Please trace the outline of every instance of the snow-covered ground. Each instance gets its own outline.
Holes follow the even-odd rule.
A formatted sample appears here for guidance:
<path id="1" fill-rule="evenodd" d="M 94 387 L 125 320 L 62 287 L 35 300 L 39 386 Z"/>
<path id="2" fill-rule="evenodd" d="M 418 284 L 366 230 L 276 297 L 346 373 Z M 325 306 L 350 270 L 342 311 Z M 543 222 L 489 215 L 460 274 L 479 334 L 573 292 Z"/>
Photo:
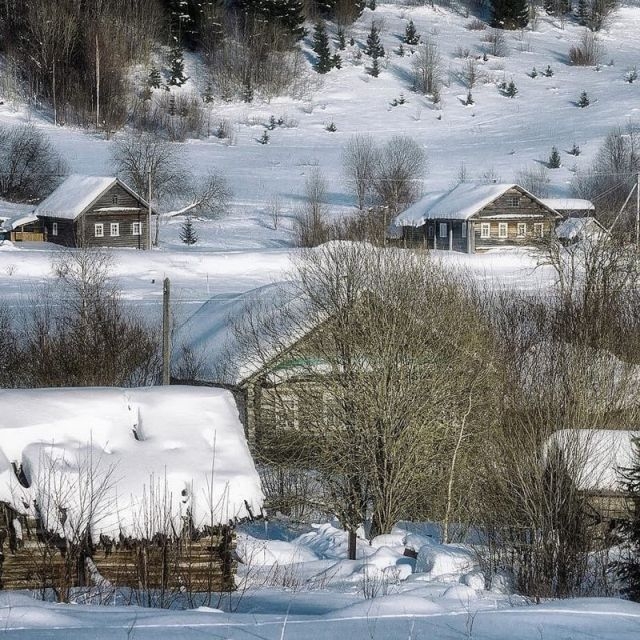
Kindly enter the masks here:
<path id="1" fill-rule="evenodd" d="M 391 534 L 374 539 L 371 545 L 361 542 L 358 547 L 358 560 L 344 560 L 347 534 L 327 524 L 316 527 L 292 540 L 261 539 L 247 533 L 240 533 L 238 551 L 245 563 L 240 569 L 240 589 L 209 606 L 187 611 L 146 609 L 130 606 L 59 605 L 37 601 L 24 594 L 0 592 L 0 629 L 9 638 L 90 639 L 115 638 L 192 639 L 198 638 L 320 640 L 347 637 L 357 640 L 451 639 L 472 638 L 487 640 L 596 638 L 600 639 L 635 640 L 640 633 L 640 605 L 611 598 L 585 598 L 535 604 L 512 594 L 507 577 L 500 575 L 487 585 L 471 548 L 463 545 L 440 545 L 428 535 L 436 529 L 413 532 L 411 526 L 397 526 Z M 406 546 L 417 551 L 417 560 L 402 555 Z"/>
<path id="2" fill-rule="evenodd" d="M 398 134 L 410 136 L 424 146 L 430 164 L 423 191 L 453 187 L 463 163 L 469 179 L 490 175 L 502 181 L 515 181 L 519 170 L 539 167 L 547 161 L 553 145 L 561 152 L 562 168 L 549 171 L 551 196 L 568 198 L 574 171 L 588 167 L 610 128 L 640 120 L 640 82 L 625 83 L 624 74 L 640 63 L 640 7 L 622 7 L 600 36 L 605 51 L 600 68 L 569 66 L 567 49 L 579 40 L 582 29 L 568 22 L 563 29 L 549 17 L 540 18 L 535 29 L 505 34 L 509 55 L 477 60 L 483 77 L 473 89 L 474 106 L 462 105 L 468 91 L 458 77 L 466 61 L 457 55 L 458 49 L 480 57 L 488 45 L 481 40 L 488 32 L 465 29 L 471 19 L 446 9 L 379 3 L 375 13 L 367 10 L 351 31 L 357 42 L 363 44 L 373 18 L 383 23 L 383 41 L 389 57 L 377 79 L 367 74 L 350 49 L 343 53 L 343 67 L 319 79 L 321 86 L 299 99 L 278 98 L 266 103 L 212 103 L 212 120 L 229 119 L 236 135 L 233 145 L 212 138 L 181 143 L 190 172 L 197 178 L 216 168 L 228 177 L 234 192 L 229 211 L 217 221 L 195 221 L 199 243 L 187 248 L 179 241 L 179 217 L 162 226 L 160 248 L 153 251 L 113 250 L 113 272 L 126 298 L 152 315 L 159 310 L 163 277 L 171 277 L 176 323 L 181 323 L 212 295 L 241 293 L 283 278 L 291 265 L 294 214 L 303 200 L 304 180 L 317 165 L 328 179 L 330 209 L 334 215 L 352 210 L 354 201 L 341 174 L 342 147 L 353 133 L 369 132 L 381 143 Z M 346 636 L 354 640 L 448 638 L 567 640 L 571 638 L 640 638 L 640 606 L 614 599 L 578 599 L 532 605 L 510 594 L 503 586 L 485 584 L 466 548 L 443 548 L 425 537 L 400 530 L 385 540 L 359 545 L 359 561 L 345 561 L 345 535 L 325 524 L 294 539 L 277 532 L 248 530 L 239 539 L 239 552 L 247 560 L 240 570 L 245 586 L 220 605 L 228 610 L 162 611 L 115 605 L 108 607 L 45 604 L 22 594 L 0 592 L 0 634 L 17 638 L 167 639 L 200 638 L 326 639 Z M 31 122 L 46 132 L 72 172 L 111 175 L 114 141 L 80 129 L 54 126 L 37 112 L 7 99 L 0 106 L 0 124 Z M 0 302 L 15 306 L 29 305 L 52 278 L 51 262 L 62 249 L 43 242 L 0 245 Z M 550 270 L 524 250 L 473 255 L 433 253 L 452 268 L 468 270 L 482 286 L 536 290 L 550 283 Z M 446 82 L 438 109 L 429 99 L 411 91 L 411 56 L 399 57 L 395 52 L 410 17 L 421 34 L 439 44 Z M 271 115 L 284 118 L 290 126 L 275 128 L 266 146 L 256 143 Z M 275 195 L 282 201 L 282 220 L 275 230 L 267 208 Z M 513 79 L 519 91 L 513 100 L 502 95 L 496 85 Z M 590 96 L 591 105 L 583 110 L 575 105 L 582 90 Z M 420 552 L 416 563 L 402 554 L 409 543 Z M 539 71 L 553 67 L 553 77 L 528 76 L 534 66 Z M 575 143 L 583 150 L 579 157 L 566 153 Z M 406 104 L 391 106 L 403 93 Z M 338 130 L 325 130 L 332 121 Z"/>

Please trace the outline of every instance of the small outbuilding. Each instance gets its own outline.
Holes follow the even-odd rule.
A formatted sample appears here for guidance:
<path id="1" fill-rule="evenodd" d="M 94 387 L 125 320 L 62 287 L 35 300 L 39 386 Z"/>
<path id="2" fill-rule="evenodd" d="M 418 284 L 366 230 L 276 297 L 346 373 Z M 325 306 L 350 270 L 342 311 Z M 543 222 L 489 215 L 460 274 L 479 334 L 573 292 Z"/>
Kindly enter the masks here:
<path id="1" fill-rule="evenodd" d="M 570 217 L 560 222 L 555 231 L 555 235 L 564 246 L 585 241 L 599 242 L 608 236 L 608 232 L 602 224 L 597 221 L 594 217 L 588 216 L 583 217 Z"/>
<path id="2" fill-rule="evenodd" d="M 472 253 L 498 247 L 512 247 L 534 245 L 550 235 L 561 215 L 557 211 L 517 184 L 495 184 L 461 183 L 449 191 L 429 193 L 395 218 L 394 227 L 402 229 L 402 241 L 405 246 L 450 250 Z"/>
<path id="3" fill-rule="evenodd" d="M 119 179 L 114 177 L 71 175 L 52 193 L 36 207 L 35 214 L 42 222 L 46 241 L 72 247 L 127 247 L 147 250 L 150 246 L 150 234 L 151 220 L 156 213 L 143 198 Z"/>
<path id="4" fill-rule="evenodd" d="M 98 388 L 0 390 L 0 589 L 51 589 L 58 591 L 93 584 L 148 590 L 155 589 L 196 592 L 234 589 L 234 523 L 261 513 L 263 498 L 259 477 L 250 454 L 232 393 L 220 388 L 168 386 L 136 389 Z"/>

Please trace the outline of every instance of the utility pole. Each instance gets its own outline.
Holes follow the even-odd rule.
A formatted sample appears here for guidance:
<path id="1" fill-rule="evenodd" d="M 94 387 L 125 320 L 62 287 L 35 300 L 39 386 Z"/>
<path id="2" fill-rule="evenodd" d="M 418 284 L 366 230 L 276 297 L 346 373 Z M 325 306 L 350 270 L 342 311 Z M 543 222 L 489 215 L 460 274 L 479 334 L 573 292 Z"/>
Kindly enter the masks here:
<path id="1" fill-rule="evenodd" d="M 640 251 L 640 172 L 637 174 L 636 191 L 636 245 L 636 249 Z"/>
<path id="2" fill-rule="evenodd" d="M 152 195 L 151 178 L 151 167 L 147 168 L 148 176 L 148 197 L 147 234 L 146 232 L 147 240 L 147 250 L 151 250 L 151 222 L 152 218 L 151 199 Z"/>
<path id="3" fill-rule="evenodd" d="M 96 70 L 96 130 L 100 129 L 99 128 L 100 118 L 100 55 L 98 38 L 98 34 L 96 32 L 95 39 Z"/>
<path id="4" fill-rule="evenodd" d="M 170 332 L 170 282 L 169 278 L 165 278 L 163 282 L 163 310 L 162 333 L 162 385 L 170 385 L 171 347 Z"/>

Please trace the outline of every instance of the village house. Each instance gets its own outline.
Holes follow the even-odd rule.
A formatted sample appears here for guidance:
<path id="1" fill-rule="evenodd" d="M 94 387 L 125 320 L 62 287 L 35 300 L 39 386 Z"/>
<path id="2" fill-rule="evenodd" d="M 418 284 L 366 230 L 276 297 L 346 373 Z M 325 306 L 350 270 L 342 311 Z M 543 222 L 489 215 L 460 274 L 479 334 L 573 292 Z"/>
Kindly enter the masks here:
<path id="1" fill-rule="evenodd" d="M 461 251 L 471 253 L 498 247 L 512 247 L 533 245 L 551 234 L 562 215 L 517 184 L 493 184 L 461 183 L 449 191 L 429 193 L 395 218 L 394 225 L 401 230 L 401 239 L 404 246 Z"/>
<path id="2" fill-rule="evenodd" d="M 35 205 L 13 203 L 0 200 L 0 241 L 5 240 L 10 240 L 11 242 L 30 241 L 44 241 L 43 227 L 41 222 L 34 213 Z"/>
<path id="3" fill-rule="evenodd" d="M 158 589 L 185 593 L 228 590 L 234 589 L 234 523 L 262 513 L 263 493 L 231 392 L 222 389 L 184 387 L 5 389 L 0 394 L 0 589 L 54 589 L 60 598 L 62 590 L 93 583 L 98 575 L 102 585 L 135 589 Z"/>
<path id="4" fill-rule="evenodd" d="M 141 249 L 150 249 L 150 232 L 151 218 L 156 214 L 146 201 L 118 178 L 97 176 L 70 175 L 59 187 L 37 206 L 34 213 L 42 223 L 46 241 L 72 247 L 127 247 Z"/>

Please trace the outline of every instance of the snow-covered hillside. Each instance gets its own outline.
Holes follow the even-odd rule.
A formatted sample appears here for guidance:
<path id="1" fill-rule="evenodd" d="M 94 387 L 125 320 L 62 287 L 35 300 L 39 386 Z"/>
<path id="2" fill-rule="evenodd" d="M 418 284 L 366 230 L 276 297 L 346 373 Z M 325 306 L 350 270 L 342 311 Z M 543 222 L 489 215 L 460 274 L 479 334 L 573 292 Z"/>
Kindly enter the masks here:
<path id="1" fill-rule="evenodd" d="M 620 7 L 599 37 L 604 51 L 600 67 L 578 67 L 569 65 L 568 51 L 585 29 L 567 21 L 563 29 L 555 18 L 541 16 L 533 29 L 505 33 L 507 56 L 481 58 L 491 47 L 483 40 L 489 32 L 467 29 L 472 18 L 444 8 L 380 3 L 374 12 L 367 9 L 351 30 L 357 44 L 343 52 L 343 66 L 321 77 L 309 69 L 311 81 L 307 93 L 299 99 L 277 98 L 268 103 L 212 103 L 211 121 L 228 120 L 235 130 L 235 144 L 226 145 L 214 137 L 183 143 L 191 172 L 202 176 L 215 166 L 228 176 L 234 191 L 233 208 L 221 231 L 237 249 L 247 242 L 269 246 L 291 240 L 285 224 L 279 232 L 270 232 L 263 208 L 271 195 L 281 194 L 284 208 L 290 212 L 299 204 L 309 166 L 318 164 L 329 180 L 329 199 L 335 210 L 353 204 L 341 174 L 341 150 L 346 140 L 356 132 L 369 132 L 382 142 L 396 134 L 408 134 L 425 146 L 431 168 L 423 186 L 425 190 L 446 188 L 454 182 L 463 163 L 469 178 L 489 173 L 510 182 L 521 169 L 538 167 L 548 159 L 552 145 L 560 149 L 562 168 L 550 171 L 551 195 L 568 196 L 573 170 L 588 166 L 607 132 L 615 125 L 623 125 L 640 117 L 640 82 L 625 82 L 625 75 L 640 63 L 640 7 Z M 113 170 L 111 155 L 114 142 L 89 132 L 65 127 L 56 128 L 23 105 L 6 101 L 0 108 L 0 124 L 30 120 L 45 129 L 73 172 L 107 174 Z M 443 70 L 442 104 L 437 108 L 428 97 L 412 92 L 412 58 L 406 45 L 404 58 L 396 54 L 408 20 L 413 19 L 419 33 L 439 46 Z M 379 78 L 368 75 L 369 58 L 356 59 L 355 51 L 363 46 L 373 18 L 383 26 L 382 37 L 387 53 Z M 480 79 L 473 89 L 474 105 L 463 105 L 468 90 L 459 75 L 467 61 L 459 56 L 467 52 L 478 59 Z M 269 144 L 256 143 L 271 115 L 284 118 L 288 125 L 271 131 Z M 513 80 L 519 90 L 514 100 L 502 95 L 496 85 Z M 202 91 L 195 59 L 190 60 L 193 79 L 182 90 Z M 581 91 L 586 91 L 592 103 L 586 108 L 576 107 Z M 553 77 L 530 77 L 533 66 L 540 72 L 551 66 Z M 235 230 L 246 225 L 254 231 L 249 239 Z M 567 154 L 575 142 L 582 150 L 580 157 Z M 407 102 L 393 106 L 402 93 Z M 331 122 L 338 128 L 334 133 L 325 129 Z"/>

